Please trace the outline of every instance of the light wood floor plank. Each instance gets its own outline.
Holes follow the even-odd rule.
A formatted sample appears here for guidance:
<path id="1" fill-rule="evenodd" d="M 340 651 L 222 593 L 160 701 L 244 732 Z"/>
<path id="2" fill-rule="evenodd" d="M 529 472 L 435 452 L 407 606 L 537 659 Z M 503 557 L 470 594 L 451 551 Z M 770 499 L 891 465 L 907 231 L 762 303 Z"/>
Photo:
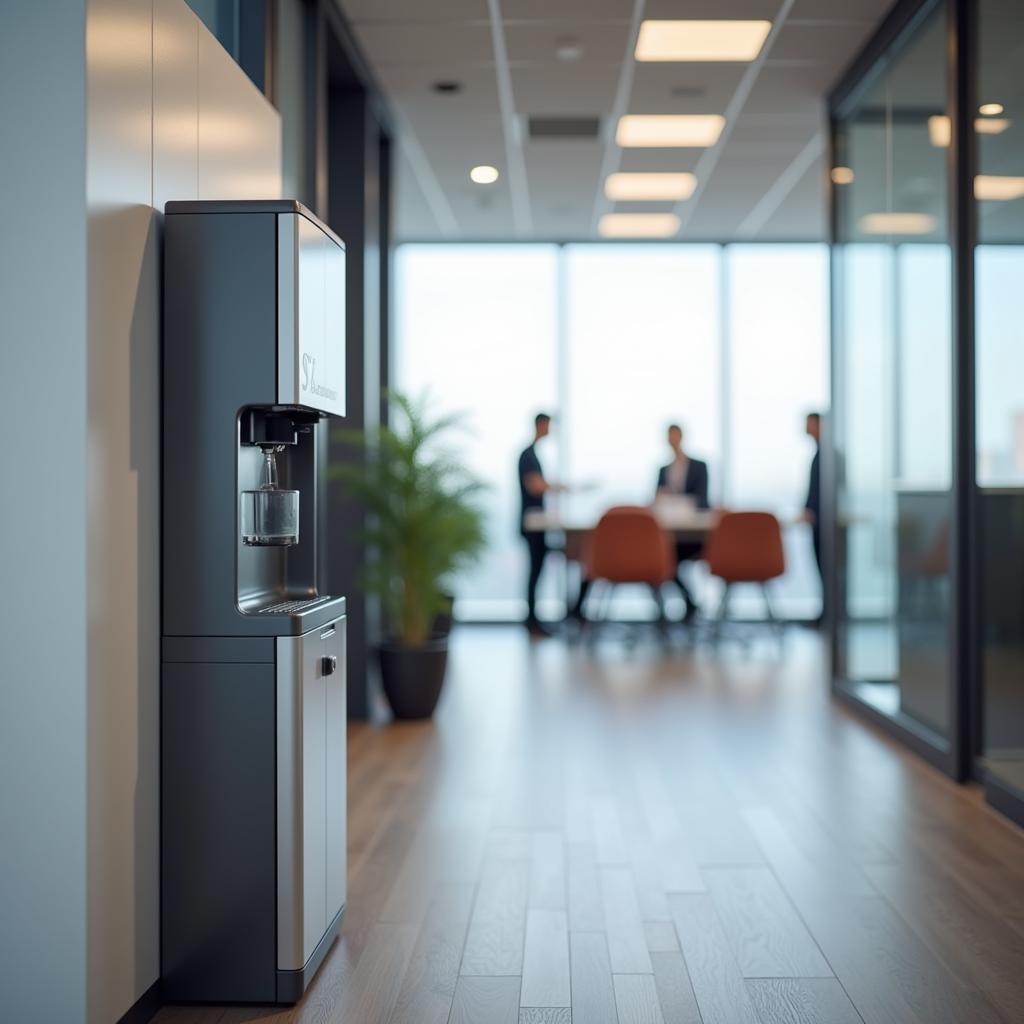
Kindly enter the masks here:
<path id="1" fill-rule="evenodd" d="M 708 868 L 703 873 L 715 908 L 742 974 L 747 978 L 825 978 L 833 976 L 830 968 L 769 868 Z"/>
<path id="2" fill-rule="evenodd" d="M 868 896 L 838 888 L 828 876 L 828 866 L 807 862 L 775 817 L 765 809 L 750 809 L 746 815 L 769 859 L 775 873 L 866 1024 L 889 1024 L 894 1021 L 916 1024 L 994 1024 L 1002 1018 L 981 992 L 964 989 L 881 896 Z"/>
<path id="3" fill-rule="evenodd" d="M 703 1024 L 687 969 L 681 953 L 682 952 L 656 952 L 651 955 L 654 972 L 655 984 L 665 1024 Z"/>
<path id="4" fill-rule="evenodd" d="M 748 980 L 747 987 L 756 1008 L 762 1024 L 862 1024 L 861 1020 L 842 987 L 835 979 L 800 979 L 780 978 Z"/>
<path id="5" fill-rule="evenodd" d="M 484 866 L 476 900 L 469 927 L 460 973 L 466 975 L 499 976 L 519 976 L 522 972 L 523 939 L 525 931 L 529 865 L 523 862 L 507 861 L 493 861 Z"/>
<path id="6" fill-rule="evenodd" d="M 614 988 L 619 1024 L 665 1024 L 661 1010 L 653 975 L 614 975 Z"/>
<path id="7" fill-rule="evenodd" d="M 644 926 L 648 949 L 650 953 L 663 952 L 675 952 L 679 950 L 678 940 L 674 925 L 671 921 L 645 921 Z"/>
<path id="8" fill-rule="evenodd" d="M 527 916 L 520 1002 L 523 1007 L 570 1007 L 570 973 L 567 916 L 564 911 L 541 910 L 529 910 Z"/>
<path id="9" fill-rule="evenodd" d="M 591 817 L 595 844 L 597 864 L 602 865 L 625 865 L 629 860 L 626 842 L 623 832 L 615 799 L 609 796 L 596 796 L 591 798 Z"/>
<path id="10" fill-rule="evenodd" d="M 534 833 L 532 837 L 532 854 L 528 908 L 533 909 L 565 910 L 567 906 L 567 895 L 565 857 L 563 837 L 559 832 L 542 831 Z"/>
<path id="11" fill-rule="evenodd" d="M 516 977 L 478 977 L 460 976 L 457 982 L 448 1024 L 517 1024 L 519 1017 L 520 978 Z"/>
<path id="12" fill-rule="evenodd" d="M 600 882 L 600 872 L 596 865 L 593 844 L 572 844 L 569 849 L 567 873 L 569 922 L 570 929 L 574 931 L 604 931 L 605 921 Z"/>
<path id="13" fill-rule="evenodd" d="M 386 1021 L 393 1009 L 415 940 L 415 929 L 410 925 L 378 924 L 374 928 L 360 960 L 330 1017 L 324 1024 L 349 1024 L 354 1021 Z"/>
<path id="14" fill-rule="evenodd" d="M 519 1024 L 571 1024 L 572 1020 L 571 1011 L 569 1007 L 554 1008 L 550 1007 L 522 1007 L 519 1012 Z"/>
<path id="15" fill-rule="evenodd" d="M 444 883 L 437 892 L 416 941 L 389 1024 L 444 1024 L 448 1020 L 458 976 L 474 893 L 474 886 L 467 883 Z"/>
<path id="16" fill-rule="evenodd" d="M 632 872 L 629 868 L 602 868 L 600 872 L 601 888 L 612 973 L 653 973 L 640 909 L 635 890 Z"/>
<path id="17" fill-rule="evenodd" d="M 584 1021 L 588 1024 L 617 1024 L 616 1002 L 606 938 L 600 932 L 572 933 L 570 939 L 572 1017 L 577 1021 Z"/>
<path id="18" fill-rule="evenodd" d="M 694 993 L 704 1024 L 758 1024 L 757 1016 L 748 994 L 739 968 L 733 956 L 710 896 L 705 894 L 672 894 L 669 900 L 683 956 L 687 966 Z"/>

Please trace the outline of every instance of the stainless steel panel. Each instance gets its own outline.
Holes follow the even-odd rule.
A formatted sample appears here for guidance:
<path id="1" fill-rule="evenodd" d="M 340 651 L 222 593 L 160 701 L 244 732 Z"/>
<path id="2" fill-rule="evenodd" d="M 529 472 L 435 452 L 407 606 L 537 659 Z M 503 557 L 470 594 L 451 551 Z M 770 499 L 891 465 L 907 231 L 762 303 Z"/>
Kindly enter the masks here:
<path id="1" fill-rule="evenodd" d="M 337 910 L 327 913 L 338 893 L 337 845 L 339 834 L 344 845 L 344 729 L 340 749 L 342 780 L 340 794 L 333 782 L 338 770 L 338 724 L 344 725 L 344 619 L 297 637 L 277 637 L 277 864 L 278 970 L 300 970 L 309 959 Z M 325 675 L 323 659 L 337 657 L 337 671 Z M 329 811 L 328 778 L 332 779 L 332 797 Z M 333 863 L 328 871 L 328 849 Z M 329 872 L 331 897 L 327 893 Z"/>
<path id="2" fill-rule="evenodd" d="M 290 214 L 277 216 L 278 260 L 278 326 L 277 337 L 278 401 L 282 404 L 291 404 L 295 401 L 297 348 L 296 340 L 298 325 L 297 304 L 299 291 L 298 274 L 298 215 Z"/>
<path id="3" fill-rule="evenodd" d="M 312 221 L 299 214 L 280 214 L 278 218 L 278 291 L 279 295 L 278 340 L 278 398 L 281 403 L 302 405 L 335 415 L 345 414 L 345 249 L 334 238 L 329 236 Z"/>
<path id="4" fill-rule="evenodd" d="M 346 805 L 347 801 L 347 761 L 346 756 L 347 726 L 346 621 L 342 620 L 335 625 L 333 635 L 324 636 L 325 654 L 337 658 L 335 671 L 326 678 L 326 918 L 329 923 L 346 903 L 347 853 Z"/>

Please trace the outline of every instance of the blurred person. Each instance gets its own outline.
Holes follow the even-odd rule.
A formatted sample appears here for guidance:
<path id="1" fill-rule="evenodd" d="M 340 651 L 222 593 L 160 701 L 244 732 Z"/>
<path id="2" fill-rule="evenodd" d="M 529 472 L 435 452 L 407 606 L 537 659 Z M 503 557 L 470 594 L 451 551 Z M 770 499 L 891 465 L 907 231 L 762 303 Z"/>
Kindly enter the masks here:
<path id="1" fill-rule="evenodd" d="M 667 431 L 667 441 L 673 455 L 672 461 L 659 470 L 657 481 L 657 495 L 690 496 L 696 507 L 703 510 L 709 508 L 709 477 L 707 464 L 690 456 L 683 447 L 684 434 L 681 425 L 671 424 Z M 696 601 L 682 576 L 683 564 L 698 558 L 702 549 L 702 543 L 693 541 L 676 541 L 676 551 L 679 567 L 675 581 L 679 588 L 685 604 L 684 621 L 690 621 L 700 612 Z"/>
<path id="2" fill-rule="evenodd" d="M 548 551 L 545 530 L 528 530 L 525 525 L 529 511 L 544 509 L 546 493 L 565 491 L 564 486 L 546 480 L 536 450 L 537 444 L 550 434 L 552 416 L 542 412 L 536 415 L 534 422 L 534 437 L 532 443 L 520 454 L 518 462 L 518 473 L 521 501 L 520 532 L 527 544 L 529 557 L 529 571 L 527 585 L 527 616 L 525 624 L 532 637 L 544 637 L 552 635 L 539 620 L 536 610 L 536 591 Z"/>
<path id="3" fill-rule="evenodd" d="M 810 465 L 808 490 L 803 513 L 803 518 L 811 527 L 815 560 L 824 596 L 824 580 L 822 570 L 822 557 L 820 460 L 820 447 L 821 413 L 811 412 L 806 415 L 805 432 L 815 443 L 815 451 Z"/>

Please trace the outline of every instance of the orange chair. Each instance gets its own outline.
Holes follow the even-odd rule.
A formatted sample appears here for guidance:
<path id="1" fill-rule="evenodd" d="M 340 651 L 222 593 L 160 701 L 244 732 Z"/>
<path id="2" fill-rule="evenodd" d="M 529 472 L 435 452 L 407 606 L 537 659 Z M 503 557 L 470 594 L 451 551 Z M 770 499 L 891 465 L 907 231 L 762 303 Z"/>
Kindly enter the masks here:
<path id="1" fill-rule="evenodd" d="M 589 538 L 584 559 L 584 577 L 588 585 L 600 580 L 609 584 L 606 596 L 606 603 L 617 584 L 646 584 L 651 590 L 658 608 L 660 626 L 665 622 L 664 608 L 660 587 L 674 578 L 676 566 L 671 538 L 649 508 L 634 506 L 615 506 L 604 513 Z"/>
<path id="2" fill-rule="evenodd" d="M 777 623 L 767 584 L 785 573 L 785 559 L 780 525 L 775 516 L 765 512 L 723 512 L 705 545 L 704 558 L 711 574 L 723 580 L 725 587 L 716 619 L 721 622 L 726 616 L 731 587 L 739 583 L 751 583 L 760 585 L 765 602 L 768 618 Z"/>

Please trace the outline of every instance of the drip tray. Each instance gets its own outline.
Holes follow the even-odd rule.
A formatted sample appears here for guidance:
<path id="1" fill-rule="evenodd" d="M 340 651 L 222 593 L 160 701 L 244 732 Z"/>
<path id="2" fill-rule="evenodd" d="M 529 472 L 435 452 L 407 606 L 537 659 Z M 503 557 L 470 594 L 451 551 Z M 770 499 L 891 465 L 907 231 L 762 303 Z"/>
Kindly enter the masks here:
<path id="1" fill-rule="evenodd" d="M 289 615 L 299 613 L 315 605 L 322 603 L 331 598 L 317 597 L 316 598 L 297 600 L 289 600 L 261 607 L 255 613 L 262 615 Z"/>

